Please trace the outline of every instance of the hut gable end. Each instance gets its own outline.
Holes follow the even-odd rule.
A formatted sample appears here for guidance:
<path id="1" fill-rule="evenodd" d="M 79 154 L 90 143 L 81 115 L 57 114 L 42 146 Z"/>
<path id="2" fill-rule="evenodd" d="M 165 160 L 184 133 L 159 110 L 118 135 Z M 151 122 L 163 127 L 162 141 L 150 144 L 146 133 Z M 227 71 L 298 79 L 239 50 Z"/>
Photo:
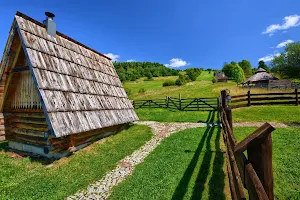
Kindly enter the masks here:
<path id="1" fill-rule="evenodd" d="M 22 46 L 26 56 L 28 65 L 42 103 L 43 109 L 54 136 L 58 138 L 60 137 L 123 124 L 139 120 L 129 100 L 110 59 L 90 48 L 58 32 L 55 37 L 48 35 L 44 25 L 18 12 L 15 17 L 17 33 L 18 33 L 22 42 Z"/>

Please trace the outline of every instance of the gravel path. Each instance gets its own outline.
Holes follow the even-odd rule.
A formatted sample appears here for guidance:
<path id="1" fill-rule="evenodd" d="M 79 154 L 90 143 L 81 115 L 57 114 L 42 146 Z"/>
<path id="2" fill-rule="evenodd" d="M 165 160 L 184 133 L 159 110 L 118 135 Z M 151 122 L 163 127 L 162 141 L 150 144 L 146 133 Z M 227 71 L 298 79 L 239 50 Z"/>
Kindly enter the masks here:
<path id="1" fill-rule="evenodd" d="M 88 186 L 87 190 L 77 192 L 77 193 L 67 198 L 68 200 L 75 199 L 107 199 L 110 195 L 114 186 L 118 185 L 121 182 L 126 179 L 127 176 L 131 175 L 136 165 L 144 161 L 145 158 L 160 144 L 163 139 L 167 137 L 173 133 L 186 129 L 191 128 L 203 127 L 212 126 L 218 126 L 218 124 L 194 123 L 162 123 L 150 121 L 143 121 L 139 122 L 136 122 L 136 124 L 141 124 L 150 126 L 153 129 L 154 135 L 148 142 L 130 155 L 121 160 L 118 166 L 114 169 L 106 174 L 103 178 L 96 182 Z"/>
<path id="2" fill-rule="evenodd" d="M 220 124 L 216 123 L 211 124 L 205 123 L 185 123 L 175 122 L 165 123 L 150 121 L 139 121 L 134 124 L 141 124 L 149 126 L 153 129 L 154 135 L 148 142 L 130 155 L 121 160 L 116 168 L 106 174 L 103 178 L 96 182 L 92 184 L 90 184 L 86 190 L 80 191 L 73 195 L 67 198 L 68 200 L 75 199 L 107 199 L 110 195 L 112 191 L 113 187 L 125 180 L 127 176 L 131 175 L 136 165 L 143 162 L 146 157 L 160 144 L 163 139 L 174 133 L 185 129 L 201 127 L 220 126 Z M 259 127 L 265 123 L 261 122 L 242 122 L 240 123 L 234 123 L 233 126 L 236 127 Z M 289 125 L 274 122 L 269 122 L 272 126 L 280 128 L 285 128 Z"/>
<path id="3" fill-rule="evenodd" d="M 233 123 L 233 127 L 258 127 L 262 126 L 265 122 L 240 122 L 236 123 Z M 290 126 L 287 125 L 282 123 L 272 122 L 267 122 L 271 125 L 276 128 L 286 128 Z"/>

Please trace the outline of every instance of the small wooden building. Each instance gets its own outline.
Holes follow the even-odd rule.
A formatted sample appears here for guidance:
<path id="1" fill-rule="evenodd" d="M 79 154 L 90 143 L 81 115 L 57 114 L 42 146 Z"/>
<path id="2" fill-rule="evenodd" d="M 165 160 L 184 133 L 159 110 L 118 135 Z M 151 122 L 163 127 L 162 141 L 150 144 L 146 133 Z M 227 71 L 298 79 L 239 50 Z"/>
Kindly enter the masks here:
<path id="1" fill-rule="evenodd" d="M 277 78 L 271 74 L 266 72 L 266 70 L 262 68 L 260 68 L 256 70 L 255 74 L 245 81 L 244 84 L 248 85 L 248 86 L 252 85 L 251 86 L 264 88 L 268 88 L 269 82 L 273 80 L 278 80 L 278 78 Z"/>
<path id="2" fill-rule="evenodd" d="M 4 117 L 5 131 L 6 138 L 9 142 L 9 147 L 16 150 L 28 152 L 51 158 L 58 158 L 66 155 L 70 152 L 75 151 L 103 137 L 116 132 L 130 122 L 139 120 L 129 100 L 113 65 L 110 59 L 104 55 L 80 43 L 57 31 L 53 18 L 53 14 L 47 13 L 48 17 L 43 24 L 17 11 L 12 25 L 1 63 L 0 77 L 1 105 L 1 111 Z"/>
<path id="3" fill-rule="evenodd" d="M 215 77 L 216 82 L 227 82 L 228 81 L 228 77 L 226 76 L 224 72 L 216 72 Z"/>

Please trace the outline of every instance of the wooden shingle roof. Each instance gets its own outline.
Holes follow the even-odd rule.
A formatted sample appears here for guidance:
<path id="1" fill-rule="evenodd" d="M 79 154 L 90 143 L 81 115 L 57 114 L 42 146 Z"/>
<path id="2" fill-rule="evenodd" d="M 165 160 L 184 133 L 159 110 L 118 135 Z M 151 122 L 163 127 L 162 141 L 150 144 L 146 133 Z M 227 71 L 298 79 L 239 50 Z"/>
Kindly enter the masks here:
<path id="1" fill-rule="evenodd" d="M 18 12 L 15 18 L 17 25 L 17 30 L 20 36 L 29 67 L 41 98 L 44 111 L 49 124 L 55 137 L 59 137 L 131 122 L 139 120 L 130 102 L 113 65 L 110 59 L 101 54 L 62 34 L 57 32 L 56 37 L 49 36 L 45 27 L 40 23 Z"/>

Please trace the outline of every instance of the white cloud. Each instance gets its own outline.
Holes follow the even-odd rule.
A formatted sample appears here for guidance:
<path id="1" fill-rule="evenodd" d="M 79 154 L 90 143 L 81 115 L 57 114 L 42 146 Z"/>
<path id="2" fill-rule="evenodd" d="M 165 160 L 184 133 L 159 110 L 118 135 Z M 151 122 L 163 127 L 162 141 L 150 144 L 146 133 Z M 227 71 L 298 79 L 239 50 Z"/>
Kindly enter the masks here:
<path id="1" fill-rule="evenodd" d="M 136 60 L 132 59 L 130 59 L 125 62 L 136 62 Z"/>
<path id="2" fill-rule="evenodd" d="M 300 25 L 300 16 L 298 15 L 292 15 L 284 17 L 283 22 L 280 26 L 280 24 L 273 24 L 267 27 L 267 29 L 261 34 L 269 34 L 269 36 L 271 36 L 276 32 L 279 30 L 286 30 L 290 28 L 295 27 Z"/>
<path id="3" fill-rule="evenodd" d="M 283 42 L 282 42 L 279 44 L 278 44 L 276 48 L 281 48 L 286 46 L 287 44 L 295 42 L 292 40 L 287 40 Z"/>
<path id="4" fill-rule="evenodd" d="M 258 61 L 262 61 L 261 60 L 265 62 L 269 62 L 270 61 L 275 57 L 280 55 L 280 53 L 272 53 L 274 54 L 265 55 L 267 56 L 258 59 Z"/>
<path id="5" fill-rule="evenodd" d="M 112 61 L 118 61 L 118 60 L 120 56 L 112 53 L 106 53 L 108 54 L 103 54 L 106 56 L 112 59 Z"/>
<path id="6" fill-rule="evenodd" d="M 165 64 L 166 67 L 172 67 L 174 68 L 186 66 L 190 64 L 190 63 L 187 62 L 179 58 L 171 58 L 173 59 L 169 60 L 169 64 Z"/>

